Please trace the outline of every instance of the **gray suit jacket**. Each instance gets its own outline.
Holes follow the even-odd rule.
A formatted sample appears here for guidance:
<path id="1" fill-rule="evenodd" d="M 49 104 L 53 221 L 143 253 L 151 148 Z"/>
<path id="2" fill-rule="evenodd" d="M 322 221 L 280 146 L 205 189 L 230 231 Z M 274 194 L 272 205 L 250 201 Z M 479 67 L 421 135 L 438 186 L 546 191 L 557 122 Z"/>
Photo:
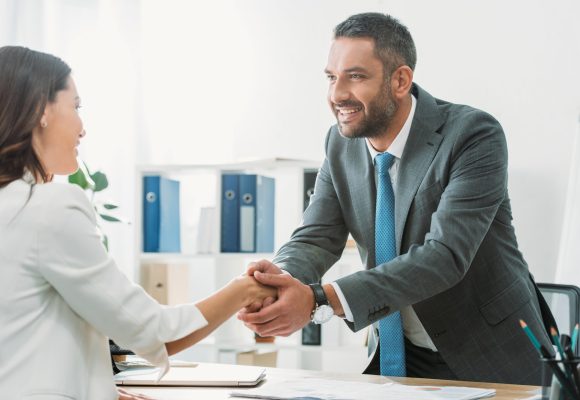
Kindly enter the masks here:
<path id="1" fill-rule="evenodd" d="M 356 242 L 366 269 L 337 280 L 353 313 L 354 322 L 349 325 L 355 332 L 407 305 L 412 305 L 426 330 L 452 371 L 463 380 L 540 384 L 540 365 L 538 355 L 519 326 L 518 319 L 524 319 L 542 342 L 549 348 L 549 340 L 544 328 L 534 284 L 516 242 L 507 187 L 507 146 L 502 128 L 494 118 L 479 110 L 438 100 L 415 84 L 412 90 L 418 101 L 409 137 L 400 162 L 395 211 L 398 257 L 384 264 L 375 266 L 374 234 L 375 198 L 374 168 L 364 139 L 348 139 L 341 136 L 335 125 L 330 129 L 326 141 L 326 158 L 318 174 L 314 194 L 303 218 L 303 223 L 293 234 L 291 240 L 277 252 L 274 262 L 305 283 L 317 282 L 341 256 L 349 231 Z"/>

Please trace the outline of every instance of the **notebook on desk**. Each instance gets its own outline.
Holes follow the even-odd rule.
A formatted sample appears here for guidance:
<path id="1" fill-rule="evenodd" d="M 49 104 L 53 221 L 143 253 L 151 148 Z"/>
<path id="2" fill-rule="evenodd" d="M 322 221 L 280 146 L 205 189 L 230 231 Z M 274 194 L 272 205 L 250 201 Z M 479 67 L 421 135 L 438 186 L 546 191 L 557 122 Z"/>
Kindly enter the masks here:
<path id="1" fill-rule="evenodd" d="M 265 376 L 265 368 L 259 367 L 219 364 L 205 364 L 201 363 L 193 366 L 183 367 L 172 367 L 164 377 L 158 381 L 159 369 L 153 368 L 123 371 L 114 376 L 117 385 L 136 386 L 208 386 L 231 387 L 252 387 L 257 385 Z"/>

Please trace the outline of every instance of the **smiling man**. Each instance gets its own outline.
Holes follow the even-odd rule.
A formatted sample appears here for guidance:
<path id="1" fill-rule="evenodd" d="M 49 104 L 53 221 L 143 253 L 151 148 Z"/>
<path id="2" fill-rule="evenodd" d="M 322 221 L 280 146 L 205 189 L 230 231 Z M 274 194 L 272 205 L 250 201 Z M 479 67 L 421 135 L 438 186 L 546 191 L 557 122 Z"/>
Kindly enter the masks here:
<path id="1" fill-rule="evenodd" d="M 320 169 L 311 201 L 303 216 L 303 223 L 271 261 L 252 262 L 247 271 L 262 283 L 278 287 L 278 300 L 241 312 L 238 317 L 260 335 L 289 335 L 310 322 L 324 323 L 335 315 L 343 318 L 350 328 L 356 331 L 372 325 L 367 372 L 386 375 L 528 384 L 540 384 L 540 361 L 517 321 L 523 318 L 548 349 L 550 344 L 544 325 L 552 319 L 517 246 L 507 188 L 507 146 L 501 125 L 489 114 L 467 106 L 453 104 L 435 98 L 412 81 L 417 55 L 409 30 L 393 17 L 376 13 L 353 15 L 336 27 L 325 73 L 329 79 L 328 102 L 338 122 L 327 132 L 325 161 Z M 324 274 L 340 258 L 349 232 L 356 241 L 365 269 L 324 285 L 318 284 Z"/>

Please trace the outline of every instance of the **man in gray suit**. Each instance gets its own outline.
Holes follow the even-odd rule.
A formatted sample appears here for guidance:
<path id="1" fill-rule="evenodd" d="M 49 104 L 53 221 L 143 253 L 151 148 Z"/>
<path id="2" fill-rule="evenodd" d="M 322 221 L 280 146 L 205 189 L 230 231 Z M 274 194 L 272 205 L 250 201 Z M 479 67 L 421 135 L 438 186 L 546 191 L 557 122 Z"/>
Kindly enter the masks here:
<path id="1" fill-rule="evenodd" d="M 354 332 L 373 324 L 372 337 L 386 342 L 391 332 L 380 323 L 396 315 L 404 353 L 402 374 L 419 377 L 528 384 L 540 384 L 540 358 L 517 322 L 523 318 L 544 346 L 551 348 L 543 320 L 550 316 L 517 246 L 507 188 L 507 148 L 502 126 L 489 114 L 467 106 L 452 104 L 435 98 L 412 82 L 416 58 L 415 46 L 408 29 L 391 16 L 375 13 L 354 15 L 336 27 L 326 71 L 329 81 L 328 101 L 338 123 L 329 130 L 326 140 L 326 157 L 317 177 L 314 193 L 300 226 L 271 262 L 263 260 L 250 265 L 248 271 L 262 283 L 278 287 L 278 300 L 240 312 L 238 318 L 260 335 L 290 335 L 312 320 L 322 324 L 334 314 L 342 317 Z M 355 240 L 366 269 L 321 286 L 321 277 L 340 258 L 349 232 Z M 373 356 L 367 372 L 383 371 L 383 358 L 400 351 L 370 343 L 369 350 Z M 376 163 L 383 152 L 395 160 L 381 176 Z M 383 209 L 391 207 L 382 193 L 394 195 L 394 209 L 385 215 Z M 381 255 L 392 242 L 393 254 L 385 258 Z"/>

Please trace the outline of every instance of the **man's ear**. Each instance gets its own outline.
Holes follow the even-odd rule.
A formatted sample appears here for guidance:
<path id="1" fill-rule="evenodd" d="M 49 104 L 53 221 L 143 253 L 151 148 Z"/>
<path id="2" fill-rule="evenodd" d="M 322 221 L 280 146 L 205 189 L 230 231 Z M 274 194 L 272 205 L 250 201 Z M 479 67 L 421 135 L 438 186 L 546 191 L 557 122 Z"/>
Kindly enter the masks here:
<path id="1" fill-rule="evenodd" d="M 412 86 L 413 78 L 413 71 L 408 65 L 403 65 L 394 70 L 394 71 L 391 75 L 390 83 L 391 85 L 391 92 L 396 99 L 402 99 L 406 97 L 410 91 Z"/>

